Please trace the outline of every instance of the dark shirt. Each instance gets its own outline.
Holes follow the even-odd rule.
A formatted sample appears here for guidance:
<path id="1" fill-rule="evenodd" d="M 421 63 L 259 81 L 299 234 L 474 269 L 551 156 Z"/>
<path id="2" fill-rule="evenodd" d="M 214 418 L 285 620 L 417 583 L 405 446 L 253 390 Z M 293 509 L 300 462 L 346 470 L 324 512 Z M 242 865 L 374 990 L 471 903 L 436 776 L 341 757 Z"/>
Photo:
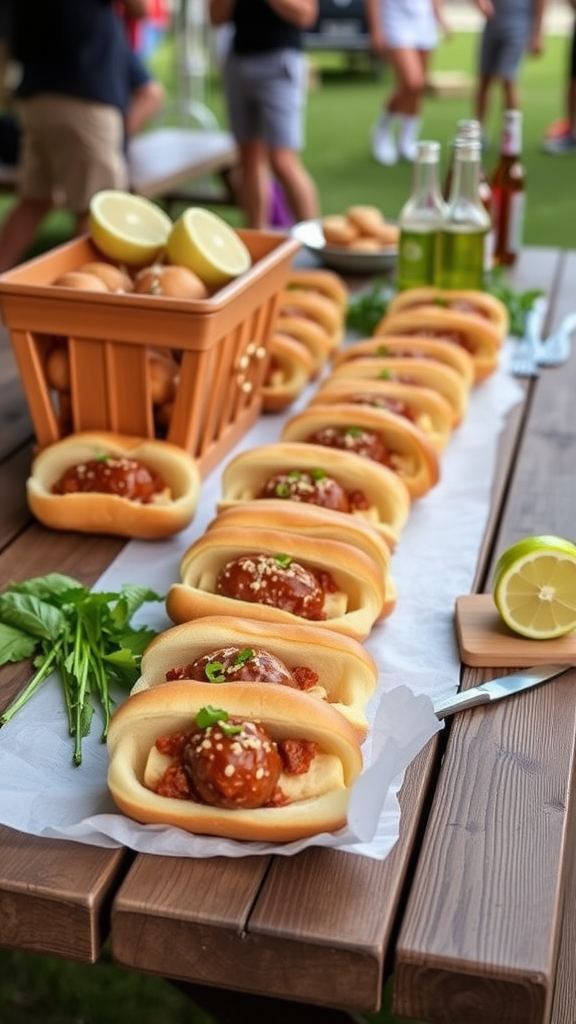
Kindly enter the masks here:
<path id="1" fill-rule="evenodd" d="M 41 93 L 55 93 L 110 105 L 125 112 L 129 102 L 129 70 L 130 50 L 125 29 L 114 9 L 113 0 L 12 0 L 11 19 L 11 47 L 13 58 L 22 65 L 23 75 L 16 91 L 17 97 L 26 98 Z"/>
<path id="2" fill-rule="evenodd" d="M 269 52 L 274 50 L 287 48 L 301 50 L 303 45 L 302 34 L 298 27 L 288 22 L 274 11 L 265 0 L 236 0 L 233 16 L 235 33 L 232 46 L 235 53 L 245 55 Z"/>

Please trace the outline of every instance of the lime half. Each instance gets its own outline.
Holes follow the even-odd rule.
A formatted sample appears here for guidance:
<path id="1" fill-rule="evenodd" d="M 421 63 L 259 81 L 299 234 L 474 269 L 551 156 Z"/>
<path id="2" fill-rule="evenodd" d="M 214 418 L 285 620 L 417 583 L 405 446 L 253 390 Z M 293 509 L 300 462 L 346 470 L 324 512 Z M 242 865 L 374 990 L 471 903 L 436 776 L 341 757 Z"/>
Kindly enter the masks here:
<path id="1" fill-rule="evenodd" d="M 167 243 L 167 253 L 170 263 L 183 266 L 195 272 L 208 287 L 219 288 L 248 270 L 252 262 L 249 250 L 236 231 L 219 216 L 201 207 L 188 207 L 174 224 Z"/>
<path id="2" fill-rule="evenodd" d="M 576 629 L 576 544 L 561 537 L 544 535 L 528 537 L 518 541 L 502 553 L 496 564 L 492 592 L 497 609 L 506 625 L 516 633 L 531 639 L 550 639 L 563 636 Z"/>
<path id="3" fill-rule="evenodd" d="M 172 227 L 172 220 L 161 208 L 146 198 L 119 190 L 104 190 L 93 194 L 89 210 L 89 231 L 94 243 L 103 254 L 114 261 L 135 266 L 144 266 L 154 261 L 165 247 Z"/>

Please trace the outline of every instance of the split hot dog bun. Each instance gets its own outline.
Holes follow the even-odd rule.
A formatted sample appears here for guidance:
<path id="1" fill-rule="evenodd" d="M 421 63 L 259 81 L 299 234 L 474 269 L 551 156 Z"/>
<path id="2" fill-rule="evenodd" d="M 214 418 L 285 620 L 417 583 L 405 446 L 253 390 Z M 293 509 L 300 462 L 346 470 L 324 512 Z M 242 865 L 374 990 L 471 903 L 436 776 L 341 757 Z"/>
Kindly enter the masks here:
<path id="1" fill-rule="evenodd" d="M 388 411 L 348 403 L 310 405 L 303 411 L 291 417 L 284 426 L 280 440 L 319 443 L 318 436 L 324 435 L 327 446 L 357 451 L 359 445 L 380 446 L 387 465 L 401 477 L 413 499 L 423 496 L 438 482 L 440 474 L 438 453 L 428 438 L 416 427 L 403 417 Z"/>
<path id="2" fill-rule="evenodd" d="M 329 339 L 332 352 L 338 347 L 342 340 L 344 332 L 344 320 L 341 309 L 335 302 L 323 295 L 308 290 L 304 288 L 287 288 L 280 294 L 278 312 L 280 317 L 295 316 L 310 319 L 322 327 Z"/>
<path id="3" fill-rule="evenodd" d="M 502 338 L 499 330 L 488 321 L 484 320 L 473 314 L 460 312 L 432 305 L 405 310 L 392 315 L 387 314 L 377 326 L 374 333 L 381 336 L 392 335 L 406 335 L 442 338 L 462 347 L 470 354 L 474 365 L 476 383 L 485 379 L 497 368 Z"/>
<path id="4" fill-rule="evenodd" d="M 405 417 L 424 432 L 438 452 L 443 451 L 452 435 L 453 425 L 453 412 L 448 402 L 440 393 L 428 388 L 418 385 L 388 380 L 378 380 L 374 381 L 347 379 L 332 379 L 328 377 L 323 385 L 312 398 L 310 404 L 352 403 L 387 409 Z"/>
<path id="5" fill-rule="evenodd" d="M 274 336 L 294 340 L 306 348 L 313 362 L 312 378 L 316 377 L 330 358 L 334 349 L 332 340 L 322 325 L 306 317 L 295 315 L 280 315 L 276 320 L 274 326 Z"/>
<path id="6" fill-rule="evenodd" d="M 503 302 L 495 296 L 485 291 L 465 289 L 443 289 L 432 286 L 407 289 L 395 294 L 388 304 L 387 311 L 388 315 L 422 306 L 434 305 L 460 312 L 471 313 L 489 321 L 500 333 L 502 340 L 506 337 L 509 327 L 509 317 L 507 309 Z"/>
<path id="7" fill-rule="evenodd" d="M 320 294 L 334 302 L 344 316 L 348 303 L 348 291 L 341 277 L 333 271 L 323 268 L 292 268 L 287 283 L 287 289 L 297 288 Z"/>
<path id="8" fill-rule="evenodd" d="M 242 652 L 252 652 L 262 686 L 289 685 L 299 689 L 298 679 L 303 677 L 305 684 L 304 692 L 310 697 L 327 701 L 350 720 L 360 737 L 364 737 L 367 731 L 366 706 L 376 687 L 378 674 L 376 664 L 362 644 L 348 637 L 327 631 L 313 624 L 279 623 L 267 625 L 252 619 L 228 615 L 224 616 L 207 616 L 170 628 L 153 640 L 144 653 L 141 662 L 141 675 L 131 694 L 159 685 L 166 686 L 166 674 L 175 669 L 185 669 L 198 659 L 227 648 L 237 648 Z M 265 661 L 258 655 L 263 651 L 280 661 L 292 675 L 292 684 L 286 684 L 274 678 L 273 671 L 266 679 L 260 666 Z M 208 691 L 206 702 L 214 704 L 221 700 L 222 673 L 218 674 L 218 681 L 210 682 L 209 672 L 205 674 L 205 685 Z M 246 668 L 245 657 L 240 680 L 233 671 L 223 676 L 226 684 L 243 682 L 250 678 L 252 670 Z"/>
<path id="9" fill-rule="evenodd" d="M 310 538 L 331 539 L 355 546 L 375 563 L 384 583 L 384 601 L 379 618 L 385 618 L 393 611 L 396 604 L 396 589 L 390 573 L 390 547 L 382 535 L 370 524 L 358 518 L 352 518 L 348 514 L 307 504 L 288 502 L 272 498 L 254 502 L 234 504 L 223 510 L 208 524 L 208 531 L 231 527 L 238 527 L 258 531 L 262 529 L 282 530 L 287 535 L 300 534 Z M 185 554 L 181 564 L 187 564 Z"/>
<path id="10" fill-rule="evenodd" d="M 342 379 L 374 381 L 381 380 L 399 381 L 404 383 L 420 385 L 438 392 L 449 404 L 452 410 L 454 428 L 460 424 L 467 410 L 470 390 L 459 374 L 447 364 L 426 358 L 390 356 L 374 356 L 346 361 L 334 367 L 330 375 L 330 381 Z"/>
<path id="11" fill-rule="evenodd" d="M 447 365 L 461 376 L 467 388 L 471 388 L 475 381 L 476 372 L 472 358 L 467 351 L 450 341 L 434 338 L 405 335 L 395 336 L 387 334 L 356 342 L 335 354 L 333 361 L 334 368 L 345 362 L 366 358 L 383 358 L 388 357 L 428 359 Z"/>
<path id="12" fill-rule="evenodd" d="M 245 840 L 284 842 L 340 828 L 345 824 L 350 790 L 362 769 L 362 756 L 355 731 L 345 717 L 326 703 L 286 687 L 263 687 L 259 684 L 229 684 L 219 691 L 218 709 L 224 711 L 235 723 L 258 722 L 268 735 L 265 741 L 244 729 L 235 737 L 244 763 L 240 765 L 231 748 L 235 738 L 227 739 L 215 724 L 204 736 L 199 773 L 207 785 L 209 767 L 204 767 L 212 745 L 224 737 L 215 765 L 214 786 L 210 788 L 210 800 L 218 782 L 235 775 L 238 804 L 246 792 L 251 793 L 250 778 L 262 761 L 267 765 L 259 779 L 268 784 L 267 774 L 273 774 L 274 791 L 287 801 L 284 806 L 226 807 L 163 795 L 154 791 L 168 766 L 177 758 L 160 752 L 155 744 L 159 737 L 196 730 L 196 715 L 207 705 L 205 684 L 171 683 L 143 691 L 128 698 L 113 716 L 108 733 L 109 768 L 107 786 L 120 811 L 139 822 L 173 825 L 191 832 Z M 287 773 L 280 745 L 289 740 L 313 744 L 311 764 L 302 774 Z"/>
<path id="13" fill-rule="evenodd" d="M 288 407 L 302 392 L 317 372 L 317 366 L 308 348 L 295 338 L 279 333 L 273 333 L 268 346 L 270 357 L 266 379 L 260 390 L 263 398 L 263 412 L 278 412 Z"/>
<path id="14" fill-rule="evenodd" d="M 411 503 L 409 492 L 404 482 L 393 470 L 351 453 L 318 445 L 286 441 L 252 448 L 240 453 L 226 464 L 222 473 L 222 495 L 217 511 L 222 511 L 233 504 L 265 500 L 259 497 L 263 487 L 277 474 L 296 472 L 323 473 L 338 484 L 352 497 L 352 517 L 368 521 L 382 532 L 389 546 L 393 546 L 407 521 Z M 361 507 L 353 507 L 354 495 L 364 497 L 365 501 Z M 285 505 L 288 499 L 280 499 Z"/>
<path id="15" fill-rule="evenodd" d="M 154 539 L 168 536 L 181 530 L 191 522 L 195 514 L 200 491 L 201 481 L 197 463 L 186 451 L 168 442 L 150 439 L 142 439 L 101 431 L 74 433 L 41 451 L 33 461 L 27 484 L 28 507 L 40 522 L 53 529 L 107 534 L 143 539 Z M 123 497 L 116 493 L 84 492 L 58 494 L 51 491 L 66 471 L 93 461 L 121 468 L 124 459 L 135 460 L 159 476 L 164 487 L 147 503 Z"/>
<path id="16" fill-rule="evenodd" d="M 172 584 L 167 595 L 166 606 L 169 617 L 177 624 L 205 615 L 242 615 L 267 623 L 305 623 L 313 620 L 317 625 L 360 640 L 365 639 L 383 611 L 386 599 L 385 583 L 376 562 L 352 544 L 327 538 L 310 537 L 277 529 L 248 530 L 244 527 L 222 527 L 206 531 L 184 554 L 180 568 L 181 583 Z M 239 574 L 246 584 L 240 595 L 234 586 Z M 315 589 L 309 586 L 311 576 L 321 582 Z"/>

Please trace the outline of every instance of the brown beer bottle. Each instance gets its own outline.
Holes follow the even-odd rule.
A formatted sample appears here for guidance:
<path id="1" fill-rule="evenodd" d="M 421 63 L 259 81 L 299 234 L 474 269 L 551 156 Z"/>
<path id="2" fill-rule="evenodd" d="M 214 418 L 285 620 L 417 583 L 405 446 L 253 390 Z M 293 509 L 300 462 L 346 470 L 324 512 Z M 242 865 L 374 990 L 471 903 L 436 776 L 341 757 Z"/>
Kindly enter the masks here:
<path id="1" fill-rule="evenodd" d="M 498 161 L 492 175 L 491 181 L 493 204 L 494 244 L 493 261 L 495 265 L 510 266 L 514 264 L 519 254 L 522 242 L 526 193 L 526 173 L 521 161 L 522 147 L 522 113 L 516 110 L 507 110 L 504 115 L 500 153 Z"/>

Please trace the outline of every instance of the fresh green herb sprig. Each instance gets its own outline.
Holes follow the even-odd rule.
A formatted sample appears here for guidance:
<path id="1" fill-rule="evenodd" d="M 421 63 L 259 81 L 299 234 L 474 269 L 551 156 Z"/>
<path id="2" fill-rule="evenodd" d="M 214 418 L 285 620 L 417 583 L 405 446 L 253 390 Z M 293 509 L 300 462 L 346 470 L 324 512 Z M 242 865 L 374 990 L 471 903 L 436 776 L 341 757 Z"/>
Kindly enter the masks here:
<path id="1" fill-rule="evenodd" d="M 128 692 L 138 677 L 141 655 L 157 632 L 147 627 L 133 628 L 131 618 L 144 603 L 165 600 L 146 586 L 127 584 L 117 592 L 93 592 L 75 579 L 58 573 L 53 573 L 9 585 L 0 595 L 0 665 L 32 658 L 35 672 L 21 693 L 0 716 L 0 727 L 9 722 L 37 691 L 50 674 L 57 672 L 61 681 L 73 745 L 73 763 L 80 766 L 82 759 L 82 740 L 90 731 L 93 713 L 98 705 L 102 709 L 104 721 L 102 740 L 106 738 L 110 719 L 115 703 L 111 690 L 113 684 Z"/>
<path id="2" fill-rule="evenodd" d="M 393 293 L 389 286 L 383 280 L 375 280 L 368 289 L 352 297 L 348 305 L 346 317 L 346 325 L 348 329 L 356 332 L 360 335 L 366 337 L 372 336 L 377 325 L 384 316 Z"/>
<path id="3" fill-rule="evenodd" d="M 509 334 L 514 337 L 522 337 L 525 332 L 526 318 L 536 299 L 544 295 L 544 290 L 537 288 L 528 289 L 523 291 L 515 288 L 506 279 L 504 267 L 495 267 L 487 276 L 485 282 L 486 290 L 500 300 L 507 309 L 509 317 Z"/>

